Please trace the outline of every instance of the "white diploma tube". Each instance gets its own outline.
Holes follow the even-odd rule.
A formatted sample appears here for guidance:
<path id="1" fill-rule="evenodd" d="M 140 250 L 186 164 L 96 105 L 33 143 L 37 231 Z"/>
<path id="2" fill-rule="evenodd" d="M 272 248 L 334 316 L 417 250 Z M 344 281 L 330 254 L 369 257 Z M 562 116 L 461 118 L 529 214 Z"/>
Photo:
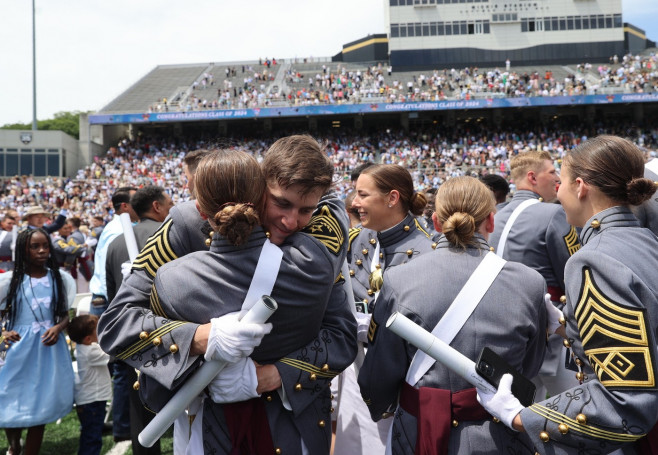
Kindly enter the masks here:
<path id="1" fill-rule="evenodd" d="M 120 216 L 120 220 L 122 225 L 124 236 L 125 241 L 130 261 L 134 261 L 137 256 L 139 252 L 130 217 L 129 213 L 122 213 Z"/>
<path id="2" fill-rule="evenodd" d="M 150 447 L 160 438 L 176 419 L 222 370 L 227 364 L 223 361 L 206 361 L 185 383 L 162 409 L 142 431 L 137 438 L 143 447 Z M 278 307 L 276 301 L 268 296 L 263 296 L 243 317 L 241 321 L 253 323 L 265 323 Z"/>
<path id="3" fill-rule="evenodd" d="M 445 366 L 471 384 L 483 390 L 495 393 L 496 388 L 490 384 L 476 372 L 475 363 L 467 357 L 441 340 L 400 313 L 396 312 L 391 315 L 386 323 L 387 328 Z"/>

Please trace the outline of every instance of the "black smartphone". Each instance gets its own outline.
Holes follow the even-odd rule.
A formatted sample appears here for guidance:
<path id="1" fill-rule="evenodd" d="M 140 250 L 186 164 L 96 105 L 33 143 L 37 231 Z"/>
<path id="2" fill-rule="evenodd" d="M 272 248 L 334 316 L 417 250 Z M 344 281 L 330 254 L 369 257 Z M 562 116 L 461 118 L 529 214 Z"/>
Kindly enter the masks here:
<path id="1" fill-rule="evenodd" d="M 500 356 L 488 347 L 484 347 L 481 352 L 476 362 L 476 371 L 489 383 L 497 388 L 501 378 L 504 374 L 508 373 L 513 376 L 513 381 L 511 389 L 512 393 L 520 402 L 524 406 L 530 406 L 534 401 L 536 387 L 532 382 L 517 371 Z"/>

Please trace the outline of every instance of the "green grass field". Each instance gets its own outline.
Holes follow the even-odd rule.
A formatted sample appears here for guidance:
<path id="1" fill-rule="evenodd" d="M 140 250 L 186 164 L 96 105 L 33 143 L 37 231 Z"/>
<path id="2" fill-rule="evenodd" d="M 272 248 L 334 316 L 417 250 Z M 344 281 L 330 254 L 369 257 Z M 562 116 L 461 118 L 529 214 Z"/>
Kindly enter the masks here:
<path id="1" fill-rule="evenodd" d="M 41 448 L 40 455 L 75 455 L 77 452 L 80 432 L 78 419 L 74 410 L 61 420 L 59 424 L 53 423 L 46 425 L 43 443 Z M 173 455 L 173 445 L 172 430 L 170 429 L 161 440 L 161 451 L 162 455 Z M 112 434 L 103 435 L 103 444 L 101 454 L 105 454 L 113 448 L 114 444 Z M 0 431 L 0 454 L 4 455 L 8 449 L 7 439 L 4 431 Z M 125 454 L 132 455 L 132 450 L 130 448 Z M 23 439 L 25 439 L 26 432 L 24 430 L 23 435 Z"/>

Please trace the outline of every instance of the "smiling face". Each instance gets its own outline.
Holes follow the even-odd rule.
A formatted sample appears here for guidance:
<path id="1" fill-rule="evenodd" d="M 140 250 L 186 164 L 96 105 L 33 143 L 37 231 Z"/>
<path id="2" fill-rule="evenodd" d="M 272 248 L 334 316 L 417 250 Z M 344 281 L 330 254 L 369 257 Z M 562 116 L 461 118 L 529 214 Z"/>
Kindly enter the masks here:
<path id="1" fill-rule="evenodd" d="M 304 228 L 308 223 L 323 193 L 322 189 L 317 189 L 305 195 L 301 193 L 301 187 L 297 185 L 293 185 L 287 188 L 282 187 L 276 183 L 268 183 L 265 211 L 262 221 L 265 228 L 270 234 L 270 240 L 273 244 L 278 245 L 282 244 L 287 237 Z"/>
<path id="2" fill-rule="evenodd" d="M 390 223 L 391 208 L 389 206 L 389 198 L 387 194 L 383 194 L 377 187 L 373 178 L 367 174 L 363 174 L 358 177 L 356 188 L 356 195 L 352 203 L 352 207 L 357 209 L 361 223 L 363 227 L 377 231 L 381 231 L 388 228 Z"/>
<path id="3" fill-rule="evenodd" d="M 558 191 L 557 196 L 565 212 L 567 221 L 570 224 L 577 227 L 582 227 L 589 218 L 589 213 L 584 209 L 578 196 L 578 184 L 572 175 L 568 165 L 563 164 L 561 170 L 561 183 Z"/>
<path id="4" fill-rule="evenodd" d="M 27 247 L 27 252 L 28 262 L 32 267 L 34 269 L 43 268 L 47 261 L 50 253 L 49 242 L 45 235 L 41 232 L 35 232 L 30 238 Z"/>
<path id="5" fill-rule="evenodd" d="M 535 173 L 536 184 L 535 189 L 536 193 L 540 195 L 546 202 L 554 201 L 557 196 L 556 188 L 558 183 L 560 182 L 560 178 L 557 174 L 555 167 L 550 160 L 545 160 L 542 169 Z"/>

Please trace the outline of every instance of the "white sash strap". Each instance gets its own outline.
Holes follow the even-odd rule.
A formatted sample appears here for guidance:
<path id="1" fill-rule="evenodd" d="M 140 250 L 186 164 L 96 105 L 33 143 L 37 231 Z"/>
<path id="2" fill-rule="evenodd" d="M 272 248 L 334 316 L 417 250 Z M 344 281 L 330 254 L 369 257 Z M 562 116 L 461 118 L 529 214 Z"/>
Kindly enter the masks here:
<path id="1" fill-rule="evenodd" d="M 380 254 L 380 243 L 377 241 L 370 268 L 372 273 L 375 271 L 380 264 L 379 256 Z M 375 302 L 379 294 L 379 291 L 375 291 L 372 301 Z M 383 269 L 382 272 L 383 274 Z"/>
<path id="2" fill-rule="evenodd" d="M 281 249 L 266 239 L 260 254 L 258 262 L 248 291 L 242 306 L 243 311 L 249 310 L 263 295 L 271 295 L 281 264 L 283 253 Z M 193 423 L 190 429 L 190 439 L 185 453 L 188 455 L 203 453 L 203 433 L 202 429 L 203 411 L 203 405 L 201 405 Z"/>
<path id="3" fill-rule="evenodd" d="M 535 204 L 541 202 L 537 199 L 528 199 L 519 204 L 513 212 L 504 227 L 497 249 L 496 254 L 502 258 L 504 253 L 505 248 L 508 235 L 515 221 L 522 212 L 528 207 Z"/>
<path id="4" fill-rule="evenodd" d="M 645 168 L 649 170 L 655 174 L 658 174 L 658 158 L 655 158 L 645 164 Z"/>
<path id="5" fill-rule="evenodd" d="M 453 301 L 451 305 L 431 333 L 449 345 L 472 313 L 504 266 L 506 261 L 489 251 L 485 257 L 472 274 Z M 422 351 L 418 350 L 413 358 L 406 377 L 406 382 L 414 386 L 436 361 Z"/>
<path id="6" fill-rule="evenodd" d="M 0 245 L 1 245 L 5 238 L 8 234 L 8 231 L 4 230 L 3 229 L 0 233 Z"/>

